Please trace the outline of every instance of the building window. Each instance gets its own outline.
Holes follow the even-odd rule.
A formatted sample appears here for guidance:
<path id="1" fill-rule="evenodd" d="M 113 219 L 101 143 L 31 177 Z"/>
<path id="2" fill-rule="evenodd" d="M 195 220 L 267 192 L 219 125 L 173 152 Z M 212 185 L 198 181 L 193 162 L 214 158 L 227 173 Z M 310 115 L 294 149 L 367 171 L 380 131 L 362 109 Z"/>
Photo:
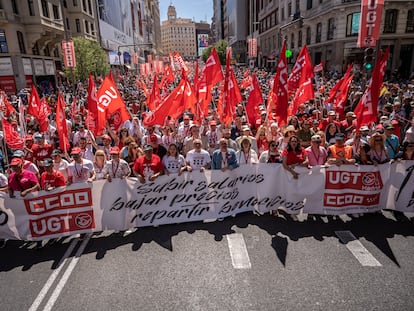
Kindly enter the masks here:
<path id="1" fill-rule="evenodd" d="M 85 27 L 85 32 L 88 33 L 89 33 L 89 25 L 87 20 L 84 21 Z"/>
<path id="2" fill-rule="evenodd" d="M 53 5 L 53 13 L 54 19 L 60 19 L 59 8 L 57 5 Z"/>
<path id="3" fill-rule="evenodd" d="M 76 30 L 79 34 L 81 32 L 80 21 L 81 20 L 77 19 L 75 20 L 76 26 Z"/>
<path id="4" fill-rule="evenodd" d="M 88 12 L 87 11 L 86 1 L 84 0 L 82 0 L 82 9 L 84 12 Z"/>
<path id="5" fill-rule="evenodd" d="M 283 6 L 281 9 L 281 20 L 283 21 L 285 18 L 285 12 Z"/>
<path id="6" fill-rule="evenodd" d="M 314 0 L 307 0 L 307 10 L 313 9 L 312 8 L 312 1 Z"/>
<path id="7" fill-rule="evenodd" d="M 279 8 L 276 8 L 275 15 L 275 24 L 277 25 L 279 22 Z"/>
<path id="8" fill-rule="evenodd" d="M 44 51 L 44 55 L 46 56 L 50 56 L 50 51 L 48 46 L 46 46 L 43 51 Z"/>
<path id="9" fill-rule="evenodd" d="M 396 32 L 397 18 L 398 14 L 398 10 L 394 9 L 389 9 L 391 10 L 386 10 L 385 16 L 384 29 L 383 33 L 394 33 Z"/>
<path id="10" fill-rule="evenodd" d="M 407 16 L 406 32 L 409 33 L 410 33 L 414 32 L 414 9 L 412 9 L 408 11 Z"/>
<path id="11" fill-rule="evenodd" d="M 302 45 L 302 39 L 303 33 L 302 35 L 302 31 L 301 29 L 298 33 L 298 47 L 299 49 Z"/>
<path id="12" fill-rule="evenodd" d="M 31 16 L 35 16 L 34 1 L 35 0 L 28 0 L 28 4 L 29 14 Z"/>
<path id="13" fill-rule="evenodd" d="M 330 18 L 328 21 L 327 39 L 328 40 L 332 40 L 334 37 L 334 30 L 335 26 L 334 22 L 334 18 Z"/>
<path id="14" fill-rule="evenodd" d="M 73 5 L 75 8 L 78 4 L 78 1 L 77 0 L 73 0 Z"/>
<path id="15" fill-rule="evenodd" d="M 0 53 L 8 53 L 8 47 L 6 38 L 4 30 L 0 29 Z"/>
<path id="16" fill-rule="evenodd" d="M 44 17 L 48 17 L 48 18 L 50 17 L 49 12 L 48 2 L 45 0 L 41 0 L 42 12 L 42 13 Z"/>
<path id="17" fill-rule="evenodd" d="M 93 14 L 92 9 L 92 5 L 91 0 L 88 0 L 88 10 L 90 15 L 92 15 Z"/>
<path id="18" fill-rule="evenodd" d="M 322 38 L 321 39 L 322 35 L 322 23 L 318 23 L 316 27 L 316 43 L 320 43 Z"/>
<path id="19" fill-rule="evenodd" d="M 360 12 L 355 12 L 357 13 L 354 13 L 347 15 L 347 20 L 346 35 L 347 37 L 352 36 L 357 36 L 359 31 Z"/>
<path id="20" fill-rule="evenodd" d="M 306 30 L 306 44 L 309 45 L 311 44 L 311 29 L 309 26 Z"/>
<path id="21" fill-rule="evenodd" d="M 38 42 L 36 42 L 33 47 L 32 50 L 32 54 L 35 55 L 40 55 L 38 44 Z"/>
<path id="22" fill-rule="evenodd" d="M 63 0 L 63 4 L 64 8 L 67 8 L 67 0 Z"/>
<path id="23" fill-rule="evenodd" d="M 13 0 L 11 1 L 13 13 L 17 15 L 19 15 L 18 7 L 16 1 L 17 0 Z"/>
<path id="24" fill-rule="evenodd" d="M 289 2 L 288 5 L 288 14 L 287 14 L 289 18 L 292 14 L 292 3 Z"/>
<path id="25" fill-rule="evenodd" d="M 293 49 L 295 48 L 295 37 L 293 32 L 291 35 L 291 46 L 290 44 L 292 50 Z"/>
<path id="26" fill-rule="evenodd" d="M 69 20 L 70 19 L 66 18 L 66 26 L 67 30 L 70 30 L 70 25 Z"/>
<path id="27" fill-rule="evenodd" d="M 20 53 L 25 54 L 26 54 L 26 51 L 24 41 L 23 33 L 19 31 L 17 31 L 17 36 L 19 48 L 20 49 Z"/>

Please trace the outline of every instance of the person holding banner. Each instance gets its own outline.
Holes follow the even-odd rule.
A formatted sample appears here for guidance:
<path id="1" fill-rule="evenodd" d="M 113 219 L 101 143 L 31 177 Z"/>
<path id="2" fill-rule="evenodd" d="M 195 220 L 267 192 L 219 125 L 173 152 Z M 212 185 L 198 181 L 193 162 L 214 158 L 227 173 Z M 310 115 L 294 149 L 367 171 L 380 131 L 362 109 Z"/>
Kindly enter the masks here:
<path id="1" fill-rule="evenodd" d="M 55 169 L 54 168 L 53 164 L 54 164 L 53 160 L 51 158 L 47 158 L 42 161 L 42 165 L 45 171 L 42 173 L 40 181 L 41 189 L 46 191 L 50 191 L 56 188 L 57 187 L 62 187 L 66 185 L 66 180 L 63 174 L 59 171 Z"/>
<path id="2" fill-rule="evenodd" d="M 290 137 L 288 143 L 287 147 L 283 150 L 282 155 L 282 160 L 283 166 L 287 171 L 291 173 L 294 179 L 298 179 L 299 175 L 294 169 L 297 165 L 308 166 L 307 154 L 304 148 L 301 147 L 299 139 L 296 135 Z"/>
<path id="3" fill-rule="evenodd" d="M 179 154 L 177 145 L 174 143 L 170 143 L 168 149 L 167 154 L 162 158 L 162 162 L 164 167 L 164 171 L 166 175 L 175 174 L 181 175 L 183 171 L 187 170 L 187 166 L 184 158 L 183 155 Z"/>
<path id="4" fill-rule="evenodd" d="M 190 172 L 193 170 L 199 170 L 200 172 L 204 172 L 204 170 L 210 168 L 211 162 L 211 158 L 209 152 L 204 149 L 202 149 L 202 143 L 201 139 L 194 139 L 193 143 L 194 149 L 193 149 L 188 152 L 186 156 L 186 160 L 188 167 L 188 171 Z"/>
<path id="5" fill-rule="evenodd" d="M 328 154 L 326 150 L 322 145 L 321 147 L 322 141 L 321 136 L 317 135 L 313 135 L 311 138 L 311 146 L 305 149 L 309 163 L 310 166 L 313 166 L 324 165 L 327 159 Z"/>
<path id="6" fill-rule="evenodd" d="M 239 141 L 240 141 L 241 150 L 237 151 L 237 160 L 240 166 L 242 165 L 246 165 L 255 164 L 259 163 L 257 152 L 252 148 L 252 142 L 250 137 L 248 136 L 242 136 Z"/>
<path id="7" fill-rule="evenodd" d="M 218 149 L 213 152 L 212 159 L 212 169 L 215 170 L 222 170 L 220 171 L 232 170 L 238 167 L 239 165 L 237 161 L 236 153 L 233 149 L 229 148 L 228 147 L 228 140 L 225 138 L 221 138 L 219 142 L 219 149 Z"/>
<path id="8" fill-rule="evenodd" d="M 15 191 L 20 192 L 20 197 L 25 197 L 29 193 L 40 190 L 40 185 L 38 179 L 35 174 L 30 171 L 23 169 L 23 160 L 20 158 L 13 158 L 9 165 L 12 171 L 13 172 L 9 175 L 8 182 L 8 190 L 10 199 L 15 197 Z"/>
<path id="9" fill-rule="evenodd" d="M 95 178 L 95 171 L 94 166 L 92 161 L 85 159 L 81 158 L 81 149 L 78 147 L 74 147 L 71 152 L 71 155 L 74 161 L 70 163 L 67 169 L 68 173 L 68 177 L 67 184 L 69 185 L 73 183 L 79 183 L 92 182 Z"/>
<path id="10" fill-rule="evenodd" d="M 328 165 L 335 164 L 338 166 L 345 164 L 355 164 L 356 162 L 355 158 L 353 156 L 353 151 L 352 146 L 348 146 L 344 144 L 344 140 L 345 136 L 343 133 L 339 133 L 335 135 L 335 144 L 328 147 L 328 158 L 326 164 Z"/>
<path id="11" fill-rule="evenodd" d="M 119 147 L 115 146 L 110 149 L 111 160 L 106 162 L 104 170 L 105 171 L 108 182 L 111 182 L 113 178 L 117 178 L 124 179 L 130 176 L 131 172 L 130 168 L 128 164 L 125 160 L 121 159 L 120 158 L 120 151 Z"/>
<path id="12" fill-rule="evenodd" d="M 144 155 L 140 156 L 135 162 L 133 167 L 133 171 L 135 175 L 143 185 L 147 181 L 152 181 L 156 180 L 160 176 L 164 174 L 164 169 L 161 160 L 158 155 L 153 154 L 153 148 L 150 144 L 146 144 L 143 149 Z"/>

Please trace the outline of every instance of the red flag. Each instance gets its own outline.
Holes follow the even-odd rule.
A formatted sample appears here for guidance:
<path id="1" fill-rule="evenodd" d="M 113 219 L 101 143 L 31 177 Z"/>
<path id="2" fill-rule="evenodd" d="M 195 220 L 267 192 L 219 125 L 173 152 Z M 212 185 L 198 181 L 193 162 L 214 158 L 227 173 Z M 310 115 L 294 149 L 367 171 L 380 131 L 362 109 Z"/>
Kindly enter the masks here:
<path id="1" fill-rule="evenodd" d="M 167 81 L 169 82 L 167 83 L 173 83 L 174 81 L 174 76 L 170 65 L 168 64 L 167 63 L 164 67 L 164 76 L 165 76 Z"/>
<path id="2" fill-rule="evenodd" d="M 328 99 L 325 100 L 325 104 L 333 103 L 337 93 L 341 87 L 343 82 L 348 79 L 351 74 L 353 64 L 349 64 L 346 71 L 344 75 L 334 86 L 330 91 L 329 94 Z"/>
<path id="3" fill-rule="evenodd" d="M 159 105 L 161 100 L 160 90 L 158 84 L 158 76 L 159 75 L 155 74 L 151 93 L 148 99 L 147 100 L 147 105 L 150 111 L 152 111 L 156 109 Z"/>
<path id="4" fill-rule="evenodd" d="M 72 121 L 74 119 L 77 112 L 77 101 L 76 94 L 73 98 L 73 101 L 71 105 L 71 117 Z"/>
<path id="5" fill-rule="evenodd" d="M 357 129 L 364 125 L 377 121 L 377 113 L 380 90 L 382 85 L 385 72 L 389 55 L 390 47 L 388 46 L 385 53 L 380 52 L 380 56 L 379 56 L 374 68 L 371 79 L 369 81 L 366 89 L 357 106 L 355 110 L 355 114 L 357 115 Z"/>
<path id="6" fill-rule="evenodd" d="M 211 51 L 210 55 L 207 60 L 200 79 L 205 79 L 207 86 L 212 86 L 219 82 L 224 80 L 224 76 L 223 75 L 219 58 L 215 49 L 214 47 Z"/>
<path id="7" fill-rule="evenodd" d="M 185 81 L 184 86 L 182 102 L 184 107 L 194 113 L 196 112 L 197 97 L 184 71 L 182 73 L 182 79 Z"/>
<path id="8" fill-rule="evenodd" d="M 245 89 L 252 85 L 252 78 L 249 74 L 248 76 L 244 78 L 242 82 L 240 83 L 240 87 L 241 89 Z"/>
<path id="9" fill-rule="evenodd" d="M 196 61 L 195 68 L 193 83 L 194 87 L 197 88 L 199 78 L 198 73 L 199 75 L 199 65 L 198 61 Z"/>
<path id="10" fill-rule="evenodd" d="M 300 67 L 300 74 L 296 74 L 300 76 L 299 83 L 299 87 L 300 88 L 296 89 L 296 80 L 294 79 L 291 80 L 291 87 L 295 87 L 296 92 L 289 109 L 289 115 L 295 115 L 299 105 L 309 100 L 314 98 L 314 91 L 312 83 L 312 80 L 314 76 L 313 68 L 309 54 L 306 45 L 302 49 L 297 61 L 296 62 Z M 289 79 L 288 81 L 288 88 L 289 86 Z"/>
<path id="11" fill-rule="evenodd" d="M 106 122 L 107 117 L 113 117 L 116 130 L 122 123 L 130 118 L 129 112 L 127 111 L 126 106 L 114 82 L 109 78 L 111 77 L 106 77 L 103 83 L 97 93 L 98 103 L 97 133 L 101 134 L 103 129 L 105 128 Z"/>
<path id="12" fill-rule="evenodd" d="M 114 84 L 115 84 L 115 80 L 113 76 L 111 69 L 109 73 L 109 78 L 113 83 Z"/>
<path id="13" fill-rule="evenodd" d="M 92 75 L 90 75 L 89 78 L 88 89 L 87 104 L 87 108 L 89 111 L 89 112 L 93 114 L 96 119 L 96 117 L 98 112 L 97 105 L 97 99 L 96 86 Z"/>
<path id="14" fill-rule="evenodd" d="M 18 133 L 8 121 L 4 118 L 3 119 L 3 128 L 4 132 L 5 140 L 9 148 L 14 149 L 23 149 L 24 145 L 24 141 L 23 140 L 19 135 Z"/>
<path id="15" fill-rule="evenodd" d="M 46 132 L 48 128 L 49 121 L 48 117 L 51 113 L 51 110 L 49 105 L 45 98 L 42 98 L 40 102 L 40 105 L 38 114 L 37 118 L 39 123 L 41 133 L 42 132 Z"/>
<path id="16" fill-rule="evenodd" d="M 311 61 L 308 50 L 306 45 L 304 45 L 301 50 L 297 58 L 294 66 L 290 75 L 288 79 L 288 87 L 289 93 L 294 94 L 297 90 L 300 84 L 302 75 L 303 75 L 306 71 L 307 75 L 309 70 L 312 71 L 311 75 L 313 76 L 312 64 Z M 304 69 L 306 65 L 306 69 L 304 71 Z"/>
<path id="17" fill-rule="evenodd" d="M 209 86 L 207 86 L 205 80 L 203 79 L 204 80 L 199 80 L 197 86 L 197 94 L 198 101 L 196 106 L 194 120 L 195 121 L 200 124 L 203 118 L 208 115 L 209 104 L 211 103 L 212 97 L 211 91 Z"/>
<path id="18" fill-rule="evenodd" d="M 143 122 L 145 126 L 157 125 L 163 125 L 167 116 L 169 116 L 175 119 L 179 117 L 183 112 L 184 110 L 183 102 L 182 102 L 184 90 L 185 90 L 185 85 L 186 81 L 182 78 L 179 84 L 167 97 L 165 97 L 155 111 L 147 113 L 145 117 Z"/>
<path id="19" fill-rule="evenodd" d="M 252 79 L 252 84 L 246 106 L 246 113 L 249 119 L 249 123 L 255 127 L 255 123 L 259 116 L 259 104 L 263 103 L 263 99 L 259 84 L 257 79 L 256 74 L 253 73 L 252 76 L 251 81 Z"/>
<path id="20" fill-rule="evenodd" d="M 229 124 L 232 122 L 233 116 L 235 110 L 235 106 L 242 101 L 242 98 L 233 72 L 230 66 L 231 57 L 232 49 L 228 47 L 226 51 L 226 69 L 224 85 L 223 91 L 219 99 L 218 112 L 219 115 L 224 124 Z"/>
<path id="21" fill-rule="evenodd" d="M 288 88 L 287 84 L 288 76 L 288 70 L 286 56 L 286 41 L 284 41 L 281 51 L 274 80 L 273 87 L 273 94 L 272 96 L 276 103 L 276 110 L 275 108 L 276 117 L 278 120 L 279 126 L 283 126 L 287 123 L 288 111 Z"/>
<path id="22" fill-rule="evenodd" d="M 323 61 L 319 64 L 314 66 L 314 71 L 315 73 L 322 72 L 324 69 L 324 63 Z"/>
<path id="23" fill-rule="evenodd" d="M 150 93 L 147 86 L 144 81 L 138 80 L 137 79 L 136 83 L 139 88 L 141 88 L 144 93 L 144 94 L 148 100 Z"/>
<path id="24" fill-rule="evenodd" d="M 345 115 L 344 110 L 348 95 L 349 88 L 351 83 L 354 76 L 355 75 L 350 75 L 341 85 L 339 92 L 336 97 L 334 102 L 335 112 L 339 115 L 339 119 L 343 119 Z"/>
<path id="25" fill-rule="evenodd" d="M 31 92 L 29 97 L 28 104 L 27 112 L 33 116 L 37 118 L 38 118 L 41 103 L 40 102 L 40 98 L 35 86 L 32 84 L 31 88 Z"/>
<path id="26" fill-rule="evenodd" d="M 59 143 L 60 141 L 59 148 L 62 150 L 66 153 L 69 150 L 70 146 L 68 136 L 68 131 L 65 113 L 64 111 L 65 103 L 62 94 L 58 94 L 58 99 L 56 109 L 56 124 L 58 132 L 59 138 Z"/>

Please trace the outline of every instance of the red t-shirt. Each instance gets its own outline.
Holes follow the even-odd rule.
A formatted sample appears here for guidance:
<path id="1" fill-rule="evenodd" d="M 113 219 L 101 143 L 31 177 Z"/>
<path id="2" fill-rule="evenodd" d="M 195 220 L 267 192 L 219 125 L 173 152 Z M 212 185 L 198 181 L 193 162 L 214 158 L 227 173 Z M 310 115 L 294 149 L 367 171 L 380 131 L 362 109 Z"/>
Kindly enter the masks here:
<path id="1" fill-rule="evenodd" d="M 46 190 L 50 187 L 59 187 L 64 186 L 66 185 L 66 181 L 64 175 L 59 171 L 54 170 L 52 174 L 46 173 L 48 172 L 43 172 L 41 176 L 41 186 L 42 190 Z"/>
<path id="2" fill-rule="evenodd" d="M 300 152 L 293 151 L 289 151 L 286 149 L 283 150 L 282 155 L 283 157 L 284 155 L 287 159 L 287 165 L 291 165 L 301 163 L 303 163 L 305 158 L 306 152 L 304 148 L 302 148 Z"/>
<path id="3" fill-rule="evenodd" d="M 21 174 L 17 175 L 14 172 L 9 175 L 8 183 L 9 189 L 13 190 L 14 191 L 22 191 L 31 188 L 37 184 L 38 180 L 36 176 L 33 172 L 27 170 L 23 170 Z"/>
<path id="4" fill-rule="evenodd" d="M 53 150 L 52 146 L 48 144 L 44 144 L 43 146 L 35 145 L 32 150 L 33 150 L 33 157 L 35 161 L 41 161 L 45 159 L 46 158 L 50 158 Z"/>
<path id="5" fill-rule="evenodd" d="M 139 172 L 139 174 L 145 177 L 148 177 L 153 175 L 163 170 L 163 166 L 160 157 L 157 155 L 153 154 L 151 160 L 149 160 L 144 156 L 140 156 L 135 162 L 133 168 L 133 170 Z"/>

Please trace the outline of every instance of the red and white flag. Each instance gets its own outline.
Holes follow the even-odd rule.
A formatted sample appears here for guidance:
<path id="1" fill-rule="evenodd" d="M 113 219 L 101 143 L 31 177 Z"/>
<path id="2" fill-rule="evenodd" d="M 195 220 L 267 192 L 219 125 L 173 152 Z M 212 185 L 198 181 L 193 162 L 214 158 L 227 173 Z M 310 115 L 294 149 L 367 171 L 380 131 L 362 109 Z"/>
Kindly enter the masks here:
<path id="1" fill-rule="evenodd" d="M 186 73 L 189 72 L 189 68 L 188 67 L 184 61 L 182 57 L 178 52 L 174 52 L 174 54 L 173 54 L 175 62 L 178 67 L 179 70 L 184 69 L 184 70 Z"/>
<path id="2" fill-rule="evenodd" d="M 383 6 L 384 6 L 384 0 L 361 0 L 361 10 L 359 30 L 358 34 L 357 47 L 361 48 L 368 47 L 375 47 L 379 36 Z"/>
<path id="3" fill-rule="evenodd" d="M 59 137 L 59 148 L 66 153 L 69 149 L 70 148 L 67 124 L 66 120 L 65 111 L 64 113 L 65 103 L 62 94 L 58 94 L 58 99 L 56 109 L 56 124 Z"/>
<path id="4" fill-rule="evenodd" d="M 343 82 L 336 97 L 334 102 L 335 112 L 339 115 L 339 119 L 342 120 L 343 119 L 345 115 L 344 111 L 348 96 L 349 88 L 354 76 L 355 75 L 349 75 L 349 77 L 345 80 Z"/>
<path id="5" fill-rule="evenodd" d="M 259 117 L 259 105 L 264 102 L 263 101 L 262 93 L 260 87 L 257 77 L 255 73 L 254 72 L 251 76 L 251 81 L 252 81 L 249 95 L 248 100 L 246 106 L 246 113 L 249 120 L 249 123 L 253 126 L 255 126 L 255 122 Z"/>
<path id="6" fill-rule="evenodd" d="M 223 71 L 222 73 L 221 64 L 218 55 L 214 47 L 211 51 L 210 55 L 207 60 L 203 69 L 200 80 L 205 80 L 206 85 L 210 87 L 215 85 L 215 84 L 224 80 Z"/>
<path id="7" fill-rule="evenodd" d="M 283 126 L 287 123 L 288 111 L 288 87 L 287 83 L 288 77 L 288 69 L 286 55 L 286 41 L 284 41 L 280 54 L 279 59 L 277 64 L 277 68 L 274 80 L 272 92 L 273 92 L 272 97 L 276 105 L 275 109 L 276 119 L 278 120 L 279 126 Z"/>
<path id="8" fill-rule="evenodd" d="M 380 53 L 380 56 L 377 61 L 373 70 L 371 79 L 369 81 L 366 89 L 357 106 L 355 110 L 355 114 L 357 115 L 357 129 L 359 129 L 362 125 L 366 125 L 377 121 L 377 115 L 379 96 L 386 68 L 389 55 L 390 47 L 388 46 L 385 53 Z"/>
<path id="9" fill-rule="evenodd" d="M 3 121 L 3 127 L 5 139 L 6 143 L 9 148 L 14 150 L 17 149 L 23 149 L 24 144 L 24 140 L 20 137 L 18 133 L 13 127 L 7 120 L 7 119 L 3 117 L 2 119 Z"/>
<path id="10" fill-rule="evenodd" d="M 290 75 L 288 79 L 288 87 L 289 93 L 294 94 L 297 90 L 300 84 L 301 78 L 304 72 L 312 71 L 312 65 L 308 50 L 306 45 L 304 45 L 301 50 L 297 58 L 294 66 Z M 303 70 L 306 65 L 306 71 Z M 313 71 L 312 73 L 312 78 L 313 76 Z"/>
<path id="11" fill-rule="evenodd" d="M 322 62 L 319 64 L 314 66 L 314 71 L 315 73 L 322 72 L 324 69 L 324 62 Z"/>
<path id="12" fill-rule="evenodd" d="M 112 117 L 114 121 L 114 125 L 116 130 L 124 122 L 130 118 L 130 115 L 122 98 L 114 82 L 108 77 L 106 77 L 103 82 L 97 93 L 98 104 L 97 105 L 98 110 L 97 127 L 97 133 L 101 134 L 106 125 L 106 120 Z"/>

